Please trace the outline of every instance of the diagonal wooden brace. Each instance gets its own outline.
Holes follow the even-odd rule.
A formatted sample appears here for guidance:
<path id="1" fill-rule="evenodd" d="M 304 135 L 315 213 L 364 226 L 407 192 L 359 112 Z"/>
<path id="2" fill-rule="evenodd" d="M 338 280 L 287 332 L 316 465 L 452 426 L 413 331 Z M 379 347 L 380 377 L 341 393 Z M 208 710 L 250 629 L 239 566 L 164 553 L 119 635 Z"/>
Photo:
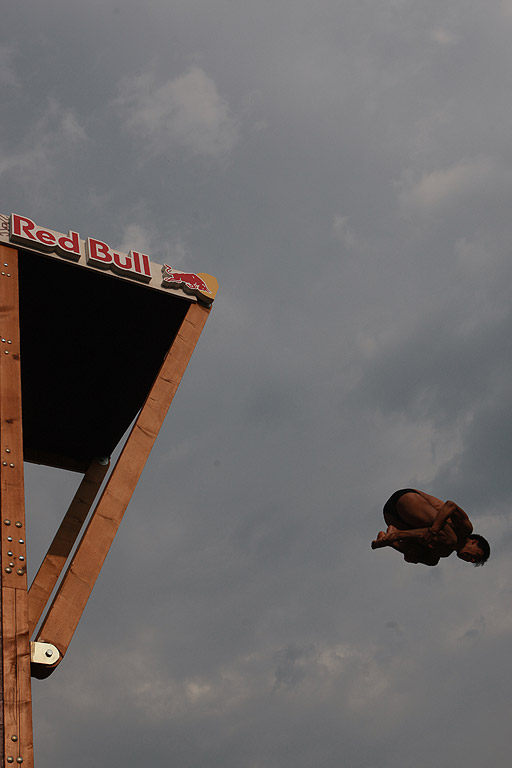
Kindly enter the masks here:
<path id="1" fill-rule="evenodd" d="M 209 314 L 209 310 L 199 304 L 193 303 L 189 308 L 181 326 L 170 348 L 105 487 L 82 538 L 64 576 L 53 601 L 38 631 L 36 641 L 53 643 L 60 652 L 62 658 L 66 652 L 92 590 L 156 438 Z"/>
<path id="2" fill-rule="evenodd" d="M 86 519 L 109 467 L 109 460 L 103 464 L 94 459 L 83 478 L 28 592 L 29 634 L 32 635 L 49 600 Z"/>

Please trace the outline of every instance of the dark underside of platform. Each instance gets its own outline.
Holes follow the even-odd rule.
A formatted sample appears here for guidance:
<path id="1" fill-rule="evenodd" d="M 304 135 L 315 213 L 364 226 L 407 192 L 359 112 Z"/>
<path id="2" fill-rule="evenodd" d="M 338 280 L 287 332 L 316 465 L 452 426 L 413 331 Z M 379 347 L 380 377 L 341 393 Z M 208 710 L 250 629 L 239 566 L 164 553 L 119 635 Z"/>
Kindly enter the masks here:
<path id="1" fill-rule="evenodd" d="M 156 375 L 189 307 L 189 302 L 142 285 L 44 256 L 19 250 L 21 354 L 24 456 L 27 461 L 84 472 L 93 458 L 110 456 L 143 404 Z"/>

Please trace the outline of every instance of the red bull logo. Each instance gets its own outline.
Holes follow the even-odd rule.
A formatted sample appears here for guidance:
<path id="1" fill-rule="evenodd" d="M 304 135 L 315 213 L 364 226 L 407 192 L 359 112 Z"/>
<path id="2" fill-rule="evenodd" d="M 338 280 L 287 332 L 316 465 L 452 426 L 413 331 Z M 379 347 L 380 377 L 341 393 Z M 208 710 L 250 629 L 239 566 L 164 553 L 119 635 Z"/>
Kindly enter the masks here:
<path id="1" fill-rule="evenodd" d="M 173 284 L 177 287 L 183 286 L 193 291 L 197 290 L 210 295 L 211 291 L 205 281 L 198 274 L 183 272 L 173 269 L 170 265 L 164 264 L 162 270 L 164 274 L 163 281 L 164 283 Z"/>
<path id="2" fill-rule="evenodd" d="M 71 230 L 66 234 L 40 226 L 30 218 L 13 213 L 10 217 L 0 214 L 0 242 L 16 245 L 28 250 L 45 253 L 45 255 L 73 261 L 79 266 L 110 271 L 119 276 L 144 282 L 151 288 L 166 292 L 170 288 L 183 293 L 189 294 L 189 300 L 193 297 L 209 306 L 214 300 L 218 290 L 218 282 L 214 276 L 204 273 L 194 273 L 178 270 L 167 264 L 162 267 L 161 281 L 156 266 L 152 264 L 148 255 L 140 251 L 132 250 L 127 253 L 119 253 L 107 243 L 95 238 L 89 237 L 82 241 L 77 231 Z"/>

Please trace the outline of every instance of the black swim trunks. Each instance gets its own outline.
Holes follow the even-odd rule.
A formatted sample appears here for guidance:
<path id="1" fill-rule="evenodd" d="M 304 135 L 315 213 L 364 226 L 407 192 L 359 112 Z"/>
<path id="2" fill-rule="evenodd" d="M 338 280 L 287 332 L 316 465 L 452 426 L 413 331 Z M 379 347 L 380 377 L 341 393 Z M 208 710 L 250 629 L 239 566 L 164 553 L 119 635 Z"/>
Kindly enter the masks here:
<path id="1" fill-rule="evenodd" d="M 399 516 L 396 509 L 396 504 L 399 499 L 404 495 L 408 493 L 419 493 L 416 489 L 409 488 L 405 488 L 397 491 L 394 493 L 392 495 L 385 504 L 383 510 L 384 515 L 387 513 Z"/>

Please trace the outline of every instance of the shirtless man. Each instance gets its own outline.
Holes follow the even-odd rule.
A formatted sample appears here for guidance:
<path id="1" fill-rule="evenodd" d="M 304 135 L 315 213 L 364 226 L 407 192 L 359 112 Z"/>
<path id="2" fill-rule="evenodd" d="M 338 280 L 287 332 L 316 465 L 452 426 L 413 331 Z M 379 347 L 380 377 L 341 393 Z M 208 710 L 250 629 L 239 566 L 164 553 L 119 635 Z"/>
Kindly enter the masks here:
<path id="1" fill-rule="evenodd" d="M 484 565 L 490 554 L 490 546 L 482 536 L 473 533 L 473 527 L 467 515 L 458 505 L 451 501 L 443 501 L 422 491 L 407 488 L 395 492 L 386 503 L 383 510 L 385 522 L 389 525 L 386 532 L 381 531 L 371 545 L 373 549 L 389 546 L 403 554 L 406 561 L 412 563 L 421 563 L 431 566 L 437 565 L 440 559 L 447 557 L 454 551 L 460 559 L 473 563 L 475 566 Z"/>

